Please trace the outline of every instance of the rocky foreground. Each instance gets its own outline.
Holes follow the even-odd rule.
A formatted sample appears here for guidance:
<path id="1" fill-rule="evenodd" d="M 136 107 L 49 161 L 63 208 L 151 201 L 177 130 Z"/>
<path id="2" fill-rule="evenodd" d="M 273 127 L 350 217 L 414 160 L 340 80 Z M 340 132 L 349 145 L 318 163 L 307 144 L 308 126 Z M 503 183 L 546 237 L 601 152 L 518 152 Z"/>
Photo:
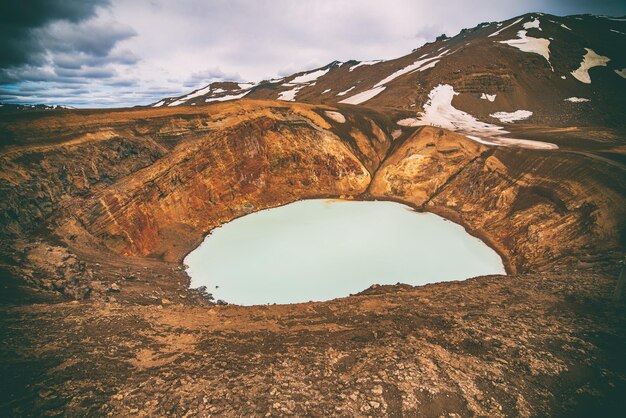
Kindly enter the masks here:
<path id="1" fill-rule="evenodd" d="M 404 111 L 247 100 L 208 106 L 104 111 L 43 111 L 0 115 L 0 273 L 3 279 L 0 305 L 0 414 L 4 416 L 84 415 L 201 416 L 564 416 L 615 415 L 624 410 L 626 333 L 624 301 L 612 298 L 624 252 L 626 212 L 625 133 L 597 127 L 558 129 L 535 125 L 516 126 L 517 138 L 547 140 L 560 146 L 556 151 L 487 146 L 440 128 L 398 126 Z M 245 307 L 216 305 L 206 293 L 189 289 L 181 261 L 215 226 L 256 210 L 314 197 L 394 200 L 446 216 L 482 238 L 501 254 L 511 274 L 413 288 L 409 286 L 373 287 L 359 295 L 327 302 L 294 305 Z"/>
<path id="2" fill-rule="evenodd" d="M 202 307 L 179 304 L 144 306 L 134 304 L 75 302 L 2 308 L 2 337 L 0 345 L 0 371 L 2 375 L 2 412 L 3 416 L 56 415 L 77 416 L 413 416 L 564 416 L 617 416 L 623 410 L 626 387 L 626 306 L 611 299 L 615 278 L 596 274 L 579 273 L 570 275 L 539 275 L 495 276 L 415 288 L 408 286 L 377 287 L 353 297 L 322 303 L 249 307 L 225 306 Z"/>

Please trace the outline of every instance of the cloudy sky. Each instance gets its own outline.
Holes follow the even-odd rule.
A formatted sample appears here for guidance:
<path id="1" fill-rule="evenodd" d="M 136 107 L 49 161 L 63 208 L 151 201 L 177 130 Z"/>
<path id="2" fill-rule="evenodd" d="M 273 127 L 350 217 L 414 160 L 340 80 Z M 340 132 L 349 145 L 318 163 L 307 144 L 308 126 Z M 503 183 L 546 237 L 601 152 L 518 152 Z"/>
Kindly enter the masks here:
<path id="1" fill-rule="evenodd" d="M 0 102 L 63 104 L 81 107 L 107 107 L 146 104 L 164 97 L 179 95 L 217 80 L 257 81 L 322 66 L 336 59 L 341 61 L 396 58 L 443 33 L 454 35 L 465 27 L 472 27 L 481 22 L 503 20 L 528 12 L 537 11 L 559 15 L 589 13 L 622 16 L 626 13 L 626 3 L 622 0 L 366 0 L 0 0 Z"/>

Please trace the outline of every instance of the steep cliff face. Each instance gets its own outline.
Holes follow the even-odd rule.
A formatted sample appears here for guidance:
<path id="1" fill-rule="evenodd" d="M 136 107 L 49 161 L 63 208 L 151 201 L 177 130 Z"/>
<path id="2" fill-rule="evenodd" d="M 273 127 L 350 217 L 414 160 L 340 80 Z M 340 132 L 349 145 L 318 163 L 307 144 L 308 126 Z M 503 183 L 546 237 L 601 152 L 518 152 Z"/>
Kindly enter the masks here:
<path id="1" fill-rule="evenodd" d="M 81 135 L 57 145 L 46 144 L 0 150 L 0 163 L 3 168 L 0 174 L 0 218 L 3 229 L 2 236 L 17 237 L 28 235 L 41 226 L 42 222 L 68 204 L 72 204 L 72 199 L 80 199 L 94 192 L 94 190 L 112 185 L 118 179 L 148 166 L 165 154 L 164 149 L 151 141 L 140 140 L 119 132 L 98 129 L 85 135 Z"/>
<path id="2" fill-rule="evenodd" d="M 532 131 L 532 135 L 559 143 L 560 149 L 542 150 L 488 146 L 441 128 L 400 126 L 395 123 L 408 115 L 402 112 L 246 100 L 209 106 L 103 111 L 55 111 L 0 117 L 1 160 L 0 275 L 0 376 L 0 414 L 11 416 L 48 415 L 175 415 L 184 409 L 190 415 L 262 416 L 269 415 L 430 416 L 540 416 L 611 415 L 612 409 L 623 409 L 625 325 L 624 302 L 611 299 L 619 260 L 624 250 L 626 195 L 623 140 L 599 130 L 590 141 L 586 131 Z M 457 221 L 501 253 L 513 274 L 423 286 L 374 286 L 359 295 L 327 302 L 271 306 L 216 306 L 202 291 L 190 289 L 180 261 L 213 227 L 250 212 L 304 198 L 323 196 L 362 199 L 394 199 Z M 10 286 L 22 284 L 32 293 L 28 298 Z M 40 304 L 14 306 L 26 300 Z M 67 303 L 58 294 L 77 300 Z"/>
<path id="3" fill-rule="evenodd" d="M 340 112 L 321 107 L 270 102 L 247 101 L 194 109 L 169 109 L 56 113 L 52 116 L 42 114 L 8 120 L 1 128 L 14 142 L 4 147 L 1 157 L 6 168 L 2 174 L 2 234 L 11 240 L 33 236 L 44 226 L 57 231 L 56 235 L 69 247 L 85 247 L 96 243 L 124 255 L 148 256 L 169 261 L 178 261 L 200 241 L 204 234 L 221 223 L 254 211 L 308 197 L 359 195 L 367 189 L 373 171 L 384 157 L 392 141 L 390 119 L 375 112 Z"/>
<path id="4" fill-rule="evenodd" d="M 401 200 L 426 210 L 436 212 L 462 223 L 472 232 L 484 238 L 507 258 L 513 271 L 541 271 L 557 267 L 580 268 L 616 265 L 620 259 L 626 215 L 624 193 L 626 186 L 624 171 L 604 161 L 565 152 L 515 149 L 503 147 L 487 147 L 456 134 L 433 128 L 422 128 L 398 147 L 385 161 L 376 173 L 369 190 L 372 196 Z"/>
<path id="5" fill-rule="evenodd" d="M 178 263 L 213 227 L 253 211 L 311 197 L 340 197 L 400 200 L 420 209 L 439 213 L 465 225 L 470 232 L 481 237 L 501 253 L 512 271 L 535 271 L 556 268 L 614 267 L 623 247 L 626 187 L 623 166 L 595 154 L 559 150 L 547 151 L 487 146 L 458 134 L 432 127 L 410 128 L 394 124 L 401 115 L 388 116 L 377 111 L 274 102 L 243 101 L 210 106 L 117 111 L 71 112 L 36 116 L 4 123 L 3 128 L 14 140 L 3 148 L 0 157 L 7 168 L 2 174 L 2 233 L 9 243 L 2 246 L 5 256 L 16 250 L 9 242 L 35 236 L 49 236 L 46 227 L 62 245 L 80 253 L 98 247 L 119 255 L 144 257 Z M 601 152 L 611 148 L 605 143 Z"/>
<path id="6" fill-rule="evenodd" d="M 228 126 L 216 133 L 202 135 L 198 138 L 179 145 L 170 154 L 147 169 L 127 178 L 114 187 L 99 194 L 83 208 L 80 218 L 92 233 L 103 238 L 109 246 L 124 254 L 156 256 L 170 261 L 178 260 L 190 249 L 186 241 L 175 247 L 177 235 L 196 242 L 210 229 L 228 220 L 264 208 L 279 205 L 306 197 L 321 196 L 353 196 L 362 193 L 370 182 L 370 174 L 349 146 L 329 130 L 330 126 L 325 121 L 323 127 L 305 118 L 288 121 L 282 118 L 261 117 Z"/>

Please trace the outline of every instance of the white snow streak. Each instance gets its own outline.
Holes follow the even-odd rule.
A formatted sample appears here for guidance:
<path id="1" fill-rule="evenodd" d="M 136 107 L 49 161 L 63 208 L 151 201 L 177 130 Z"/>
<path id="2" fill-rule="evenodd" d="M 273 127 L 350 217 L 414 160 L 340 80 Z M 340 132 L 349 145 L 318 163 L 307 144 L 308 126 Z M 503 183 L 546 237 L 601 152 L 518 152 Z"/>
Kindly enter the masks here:
<path id="1" fill-rule="evenodd" d="M 325 111 L 324 113 L 331 119 L 339 123 L 345 123 L 346 121 L 346 119 L 344 115 L 338 112 L 334 111 Z"/>
<path id="2" fill-rule="evenodd" d="M 540 27 L 540 22 L 538 18 L 534 18 L 534 20 L 533 21 L 524 23 L 523 28 L 526 29 L 536 28 L 540 30 L 542 30 Z"/>
<path id="3" fill-rule="evenodd" d="M 551 67 L 549 46 L 550 42 L 548 39 L 531 37 L 526 35 L 528 31 L 524 30 L 521 30 L 517 32 L 518 39 L 499 41 L 501 43 L 507 44 L 524 52 L 539 54 L 547 60 Z"/>
<path id="4" fill-rule="evenodd" d="M 357 86 L 353 86 L 344 91 L 337 93 L 337 96 L 343 96 L 355 88 Z"/>
<path id="5" fill-rule="evenodd" d="M 243 90 L 243 89 L 247 90 L 255 86 L 258 83 L 251 82 L 247 82 L 249 83 L 238 83 L 239 88 Z"/>
<path id="6" fill-rule="evenodd" d="M 211 91 L 211 86 L 209 85 L 205 87 L 182 97 L 179 99 L 169 104 L 168 106 L 176 106 L 182 104 L 187 101 L 191 99 L 196 97 L 201 96 Z"/>
<path id="7" fill-rule="evenodd" d="M 235 95 L 225 95 L 227 96 L 209 98 L 205 99 L 205 102 L 209 103 L 210 102 L 218 102 L 232 100 L 238 99 L 243 97 L 249 93 L 249 91 L 243 91 L 245 92 Z"/>
<path id="8" fill-rule="evenodd" d="M 385 86 L 379 86 L 354 95 L 348 98 L 342 100 L 338 103 L 355 104 L 360 104 L 371 99 L 385 90 Z"/>
<path id="9" fill-rule="evenodd" d="M 574 97 L 571 97 L 564 99 L 564 101 L 568 101 L 574 103 L 589 102 L 590 100 L 591 99 L 583 98 Z"/>
<path id="10" fill-rule="evenodd" d="M 498 112 L 488 115 L 499 120 L 504 123 L 511 123 L 519 120 L 523 120 L 528 118 L 534 114 L 530 111 L 524 110 L 519 110 L 512 112 Z"/>
<path id="11" fill-rule="evenodd" d="M 523 18 L 520 18 L 518 19 L 509 25 L 487 36 L 490 37 L 496 36 L 499 34 L 503 31 L 513 26 L 523 20 Z"/>
<path id="12" fill-rule="evenodd" d="M 361 66 L 366 66 L 373 65 L 384 61 L 382 60 L 369 60 L 371 61 L 366 61 L 360 62 L 357 64 L 349 68 L 349 70 L 350 72 L 357 68 Z"/>
<path id="13" fill-rule="evenodd" d="M 480 98 L 484 100 L 487 100 L 491 102 L 494 102 L 497 95 L 496 94 L 490 95 L 491 94 L 482 93 L 481 97 Z"/>
<path id="14" fill-rule="evenodd" d="M 295 97 L 299 90 L 306 86 L 307 85 L 302 85 L 294 88 L 293 89 L 281 92 L 278 97 L 278 100 L 287 101 L 295 101 Z"/>
<path id="15" fill-rule="evenodd" d="M 598 66 L 606 66 L 610 59 L 607 57 L 599 55 L 589 48 L 585 48 L 586 52 L 581 63 L 580 67 L 571 73 L 575 78 L 584 83 L 589 84 L 591 83 L 591 78 L 588 71 L 592 68 Z"/>
<path id="16" fill-rule="evenodd" d="M 422 58 L 429 54 L 422 55 L 417 61 L 399 70 L 398 70 L 376 83 L 373 88 L 350 97 L 339 102 L 341 103 L 359 104 L 369 100 L 383 91 L 386 84 L 403 75 L 417 71 L 423 71 L 434 67 L 439 62 L 441 58 L 448 54 L 450 50 L 445 50 L 438 55 L 428 58 Z"/>
<path id="17" fill-rule="evenodd" d="M 516 146 L 524 148 L 541 149 L 557 149 L 557 145 L 545 142 L 513 139 L 504 137 L 508 132 L 499 126 L 479 121 L 475 117 L 452 106 L 452 98 L 457 94 L 451 85 L 441 84 L 431 90 L 428 101 L 424 106 L 424 112 L 420 113 L 417 118 L 404 119 L 397 122 L 400 126 L 415 126 L 432 125 L 460 132 L 467 136 L 471 139 L 484 144 L 499 146 Z"/>
<path id="18" fill-rule="evenodd" d="M 289 82 L 292 83 L 297 84 L 306 83 L 317 80 L 320 77 L 326 74 L 330 69 L 331 68 L 329 68 L 325 69 L 319 70 L 304 74 L 293 79 Z"/>
<path id="19" fill-rule="evenodd" d="M 413 63 L 393 73 L 377 83 L 374 87 L 378 87 L 382 86 L 403 75 L 415 71 L 422 71 L 426 69 L 425 67 L 433 61 L 438 59 L 446 55 L 450 50 L 446 50 L 436 56 L 432 57 L 423 59 L 419 59 Z M 427 68 L 433 68 L 431 66 Z"/>
<path id="20" fill-rule="evenodd" d="M 417 69 L 416 71 L 420 71 L 421 72 L 431 68 L 435 67 L 436 64 L 440 62 L 440 60 L 435 60 Z"/>

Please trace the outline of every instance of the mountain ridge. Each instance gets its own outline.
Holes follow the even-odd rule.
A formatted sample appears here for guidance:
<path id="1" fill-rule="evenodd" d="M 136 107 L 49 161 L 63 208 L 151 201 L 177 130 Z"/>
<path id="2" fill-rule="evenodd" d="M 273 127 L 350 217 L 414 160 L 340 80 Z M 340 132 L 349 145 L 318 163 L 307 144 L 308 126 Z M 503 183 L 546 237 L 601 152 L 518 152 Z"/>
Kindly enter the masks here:
<path id="1" fill-rule="evenodd" d="M 499 22 L 485 22 L 451 37 L 442 35 L 399 58 L 386 60 L 332 62 L 316 69 L 300 72 L 281 78 L 252 83 L 213 82 L 184 96 L 163 99 L 150 106 L 195 105 L 240 98 L 280 100 L 325 104 L 359 104 L 372 107 L 395 108 L 420 112 L 429 99 L 429 94 L 440 84 L 451 85 L 455 89 L 454 106 L 487 123 L 503 124 L 493 114 L 523 110 L 532 111 L 529 121 L 554 126 L 567 126 L 572 124 L 597 125 L 626 129 L 620 110 L 626 105 L 624 98 L 612 93 L 626 88 L 626 57 L 622 51 L 626 50 L 626 18 L 585 15 L 557 16 L 540 13 L 529 13 Z M 581 65 L 590 53 L 590 68 Z M 606 57 L 605 62 L 599 61 L 594 57 Z"/>

